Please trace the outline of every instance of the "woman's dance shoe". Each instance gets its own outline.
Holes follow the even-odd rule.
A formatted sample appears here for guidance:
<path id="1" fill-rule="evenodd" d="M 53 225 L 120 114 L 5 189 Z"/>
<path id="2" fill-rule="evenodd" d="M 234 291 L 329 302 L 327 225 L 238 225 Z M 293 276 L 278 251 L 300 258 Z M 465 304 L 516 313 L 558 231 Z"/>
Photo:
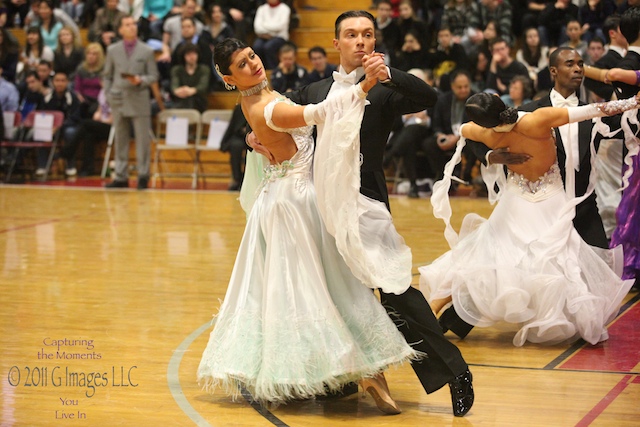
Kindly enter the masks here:
<path id="1" fill-rule="evenodd" d="M 401 410 L 393 399 L 392 399 L 386 386 L 386 382 L 380 375 L 372 378 L 365 378 L 360 381 L 360 383 L 364 390 L 370 394 L 374 399 L 378 408 L 385 414 L 394 415 L 400 414 Z"/>

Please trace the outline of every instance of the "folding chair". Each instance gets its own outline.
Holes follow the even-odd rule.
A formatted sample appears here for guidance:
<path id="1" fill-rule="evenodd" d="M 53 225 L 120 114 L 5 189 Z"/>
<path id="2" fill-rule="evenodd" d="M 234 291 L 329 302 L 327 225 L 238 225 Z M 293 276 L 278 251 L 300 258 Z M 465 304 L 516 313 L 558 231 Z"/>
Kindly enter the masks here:
<path id="1" fill-rule="evenodd" d="M 206 182 L 206 177 L 230 177 L 230 173 L 204 173 L 203 168 L 203 162 L 201 159 L 201 152 L 220 152 L 220 143 L 233 114 L 233 110 L 217 109 L 203 111 L 201 119 L 203 138 L 198 140 L 196 144 L 196 148 L 194 172 L 197 181 L 201 177 L 204 185 Z M 229 167 L 229 159 L 209 161 L 208 163 L 215 163 Z"/>
<path id="2" fill-rule="evenodd" d="M 166 109 L 158 114 L 157 119 L 157 139 L 154 161 L 154 173 L 152 177 L 152 186 L 155 187 L 156 178 L 160 177 L 161 185 L 164 185 L 163 176 L 188 176 L 192 178 L 192 188 L 196 188 L 197 184 L 197 178 L 195 172 L 165 172 L 167 160 L 161 156 L 164 151 L 186 151 L 191 157 L 192 165 L 195 160 L 195 147 L 201 135 L 201 115 L 199 111 L 194 109 Z M 191 131 L 192 126 L 195 126 L 195 132 Z M 164 139 L 164 143 L 159 142 Z"/>
<path id="3" fill-rule="evenodd" d="M 49 153 L 45 169 L 45 173 L 42 180 L 46 181 L 48 176 L 58 142 L 60 133 L 60 128 L 64 121 L 64 115 L 61 111 L 46 110 L 30 111 L 25 119 L 15 140 L 13 141 L 3 141 L 1 146 L 7 148 L 14 148 L 13 156 L 5 179 L 8 182 L 15 167 L 21 150 L 29 149 L 48 148 Z M 35 128 L 35 125 L 42 123 L 42 127 Z M 29 136 L 30 131 L 34 131 L 30 137 Z"/>

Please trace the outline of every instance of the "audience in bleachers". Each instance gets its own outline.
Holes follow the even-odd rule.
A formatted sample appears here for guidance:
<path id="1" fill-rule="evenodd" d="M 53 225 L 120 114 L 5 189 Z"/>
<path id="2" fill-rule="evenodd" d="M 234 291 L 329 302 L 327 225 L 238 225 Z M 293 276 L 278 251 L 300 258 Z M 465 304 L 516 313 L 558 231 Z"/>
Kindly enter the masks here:
<path id="1" fill-rule="evenodd" d="M 33 0 L 4 0 L 4 7 L 0 3 L 0 101 L 25 110 L 42 107 L 44 96 L 55 100 L 55 94 L 46 91 L 55 87 L 52 77 L 54 71 L 70 77 L 67 92 L 79 99 L 82 120 L 92 121 L 99 108 L 98 95 L 101 89 L 105 49 L 121 39 L 118 29 L 120 19 L 129 13 L 138 25 L 140 38 L 154 48 L 161 73 L 160 85 L 151 85 L 152 93 L 160 106 L 169 101 L 173 107 L 207 109 L 210 92 L 222 89 L 221 81 L 212 68 L 214 46 L 228 37 L 238 37 L 251 44 L 264 61 L 265 69 L 270 70 L 272 87 L 282 93 L 330 76 L 337 67 L 328 63 L 327 52 L 331 40 L 316 40 L 321 45 L 307 49 L 309 69 L 298 63 L 295 45 L 289 41 L 290 25 L 296 23 L 292 1 L 268 0 Z M 436 1 L 380 0 L 374 2 L 376 18 L 376 51 L 384 52 L 386 64 L 404 70 L 417 68 L 435 77 L 435 83 L 445 94 L 455 87 L 467 86 L 467 82 L 454 84 L 450 79 L 468 80 L 469 92 L 491 91 L 502 96 L 506 103 L 517 106 L 552 87 L 547 58 L 554 48 L 564 44 L 579 50 L 587 63 L 603 65 L 601 59 L 623 54 L 627 46 L 617 42 L 618 24 L 611 26 L 615 0 L 591 0 L 578 7 L 570 0 L 442 0 Z M 75 147 L 86 145 L 76 138 L 64 144 L 68 156 L 67 169 L 74 169 Z M 585 85 L 603 95 L 611 96 L 611 86 L 588 81 Z M 20 44 L 7 27 L 22 25 L 25 31 Z M 640 4 L 640 0 L 619 2 L 620 12 Z M 241 182 L 237 159 L 243 157 L 234 153 L 234 182 Z M 15 92 L 4 88 L 17 87 L 20 94 L 19 107 L 15 104 Z M 95 172 L 93 165 L 87 165 L 82 174 Z M 434 139 L 431 148 L 447 148 Z M 201 84 L 206 74 L 208 81 L 206 87 Z M 83 27 L 82 39 L 78 27 Z"/>

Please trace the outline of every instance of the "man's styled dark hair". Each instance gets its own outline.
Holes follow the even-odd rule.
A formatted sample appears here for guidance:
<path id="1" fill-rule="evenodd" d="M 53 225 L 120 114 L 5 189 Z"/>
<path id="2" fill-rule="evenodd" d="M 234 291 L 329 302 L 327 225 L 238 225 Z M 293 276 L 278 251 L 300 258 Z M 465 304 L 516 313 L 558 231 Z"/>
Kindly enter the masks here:
<path id="1" fill-rule="evenodd" d="M 343 13 L 339 15 L 335 22 L 335 38 L 339 40 L 340 30 L 340 26 L 343 20 L 350 18 L 354 18 L 363 17 L 369 19 L 375 27 L 375 19 L 372 14 L 367 11 L 363 10 L 352 10 Z"/>
<path id="2" fill-rule="evenodd" d="M 518 115 L 516 108 L 507 108 L 503 101 L 497 96 L 483 92 L 471 96 L 467 101 L 465 107 L 465 112 L 468 118 L 480 126 L 487 128 L 491 128 L 505 124 L 512 124 L 517 121 Z"/>
<path id="3" fill-rule="evenodd" d="M 605 20 L 603 24 L 603 32 L 605 36 L 605 40 L 607 44 L 610 43 L 609 31 L 619 29 L 621 17 L 617 14 L 613 14 L 615 15 L 608 16 Z"/>
<path id="4" fill-rule="evenodd" d="M 635 42 L 638 38 L 640 31 L 640 7 L 635 6 L 626 10 L 621 17 L 620 24 L 620 30 L 622 34 L 627 40 L 630 45 Z"/>

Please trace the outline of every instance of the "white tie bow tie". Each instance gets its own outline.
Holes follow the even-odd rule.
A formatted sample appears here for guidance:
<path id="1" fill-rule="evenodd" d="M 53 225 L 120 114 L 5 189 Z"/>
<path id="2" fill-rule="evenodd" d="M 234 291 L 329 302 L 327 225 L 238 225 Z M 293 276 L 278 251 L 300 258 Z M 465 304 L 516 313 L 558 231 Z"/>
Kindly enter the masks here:
<path id="1" fill-rule="evenodd" d="M 338 71 L 334 71 L 333 74 L 334 81 L 338 83 L 350 85 L 354 85 L 357 81 L 357 77 L 355 72 L 353 72 L 349 74 L 343 74 Z"/>
<path id="2" fill-rule="evenodd" d="M 578 106 L 579 102 L 579 101 L 576 96 L 571 96 L 568 98 L 564 98 L 561 96 L 557 96 L 559 97 L 554 97 L 553 102 L 554 106 L 559 108 L 566 107 L 574 107 Z"/>

